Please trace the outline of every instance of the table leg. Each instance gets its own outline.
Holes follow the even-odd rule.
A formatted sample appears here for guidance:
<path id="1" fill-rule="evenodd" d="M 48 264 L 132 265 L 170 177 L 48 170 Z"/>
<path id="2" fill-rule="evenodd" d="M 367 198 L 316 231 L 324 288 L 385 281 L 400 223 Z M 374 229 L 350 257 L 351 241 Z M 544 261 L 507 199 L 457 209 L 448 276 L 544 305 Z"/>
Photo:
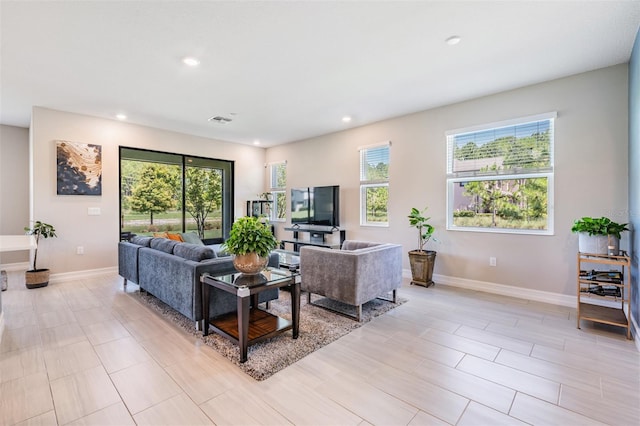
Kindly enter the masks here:
<path id="1" fill-rule="evenodd" d="M 297 339 L 299 335 L 299 325 L 300 303 L 300 296 L 301 294 L 300 283 L 295 281 L 295 278 L 293 278 L 294 282 L 291 286 L 291 304 L 292 315 L 293 329 L 292 331 L 293 335 L 293 339 Z"/>
<path id="2" fill-rule="evenodd" d="M 248 333 L 249 328 L 250 306 L 250 297 L 237 297 L 238 330 L 240 354 L 240 362 L 243 363 L 247 361 Z"/>
<path id="3" fill-rule="evenodd" d="M 203 315 L 202 324 L 203 336 L 207 336 L 209 328 L 209 286 L 205 283 L 201 283 L 202 291 L 202 317 Z"/>

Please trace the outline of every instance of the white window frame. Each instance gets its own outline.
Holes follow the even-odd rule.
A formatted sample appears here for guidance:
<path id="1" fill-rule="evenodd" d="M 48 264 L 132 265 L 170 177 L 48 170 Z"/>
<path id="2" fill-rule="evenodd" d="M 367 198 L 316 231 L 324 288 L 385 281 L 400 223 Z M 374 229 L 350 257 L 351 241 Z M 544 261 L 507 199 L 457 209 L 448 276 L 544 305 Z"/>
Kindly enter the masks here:
<path id="1" fill-rule="evenodd" d="M 360 187 L 360 226 L 383 227 L 389 227 L 388 214 L 389 216 L 389 203 L 387 202 L 387 222 L 371 222 L 367 221 L 367 206 L 366 197 L 367 189 L 381 187 L 386 187 L 389 193 L 389 171 L 386 179 L 381 179 L 369 180 L 363 179 L 363 172 L 362 168 L 363 162 L 363 157 L 367 150 L 384 147 L 388 147 L 389 165 L 390 167 L 391 158 L 391 144 L 390 140 L 385 142 L 366 146 L 359 147 L 359 165 Z"/>
<path id="2" fill-rule="evenodd" d="M 555 120 L 557 116 L 556 112 L 547 113 L 487 124 L 460 129 L 450 130 L 445 133 L 447 144 L 447 208 L 446 229 L 453 231 L 536 235 L 554 235 L 554 170 Z M 463 227 L 454 225 L 454 193 L 456 185 L 465 182 L 510 180 L 517 179 L 528 179 L 531 178 L 547 178 L 547 229 L 542 230 L 518 228 Z M 453 138 L 458 135 L 508 127 L 546 120 L 551 120 L 550 167 L 542 169 L 512 169 L 507 172 L 499 170 L 494 173 L 482 172 L 483 173 L 463 172 L 457 173 L 453 172 Z"/>
<path id="3" fill-rule="evenodd" d="M 285 179 L 284 186 L 278 186 L 276 181 L 274 179 L 277 167 L 283 166 L 286 171 L 287 161 L 280 161 L 268 164 L 269 176 L 269 182 L 272 204 L 270 209 L 269 220 L 272 222 L 286 222 L 286 176 Z M 285 202 L 284 217 L 278 219 L 278 210 L 277 201 L 278 193 L 285 197 Z"/>

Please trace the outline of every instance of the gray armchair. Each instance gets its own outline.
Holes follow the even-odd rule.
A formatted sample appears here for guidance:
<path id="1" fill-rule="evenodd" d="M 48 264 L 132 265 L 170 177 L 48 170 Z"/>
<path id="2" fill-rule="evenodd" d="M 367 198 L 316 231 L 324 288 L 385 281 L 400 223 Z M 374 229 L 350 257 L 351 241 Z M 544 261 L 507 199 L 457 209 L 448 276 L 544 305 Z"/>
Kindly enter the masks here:
<path id="1" fill-rule="evenodd" d="M 301 246 L 300 254 L 301 289 L 308 292 L 308 303 L 311 303 L 311 294 L 317 294 L 356 307 L 355 319 L 361 321 L 362 305 L 369 301 L 392 293 L 392 301 L 396 302 L 396 290 L 402 286 L 402 250 L 400 245 L 395 244 L 345 240 L 340 250 L 311 246 Z"/>

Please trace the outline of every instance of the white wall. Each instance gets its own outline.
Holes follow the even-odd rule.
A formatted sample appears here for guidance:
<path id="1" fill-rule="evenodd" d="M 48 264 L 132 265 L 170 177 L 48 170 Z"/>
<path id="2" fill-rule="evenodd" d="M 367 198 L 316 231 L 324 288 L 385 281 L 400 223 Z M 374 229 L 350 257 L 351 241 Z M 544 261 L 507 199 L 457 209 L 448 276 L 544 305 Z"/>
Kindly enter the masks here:
<path id="1" fill-rule="evenodd" d="M 29 162 L 28 158 L 29 150 L 29 133 L 28 129 L 4 125 L 0 125 L 0 235 L 19 235 L 24 234 L 23 228 L 29 224 Z M 23 252 L 8 252 L 0 253 L 0 265 L 28 262 L 29 258 L 28 250 Z"/>
<path id="2" fill-rule="evenodd" d="M 619 222 L 628 222 L 627 202 L 628 174 L 627 158 L 627 65 L 616 66 L 380 122 L 346 131 L 267 149 L 267 162 L 287 160 L 288 187 L 338 184 L 341 188 L 341 227 L 347 230 L 347 238 L 401 243 L 406 251 L 417 247 L 417 231 L 409 227 L 407 217 L 411 207 L 428 207 L 440 243 L 428 247 L 437 250 L 436 273 L 442 280 L 502 284 L 519 288 L 575 296 L 575 284 L 577 236 L 570 232 L 571 224 L 578 217 L 605 215 Z M 532 115 L 557 110 L 555 126 L 555 199 L 554 210 L 555 236 L 542 236 L 445 231 L 446 199 L 446 131 L 476 125 Z M 358 168 L 358 147 L 392 140 L 390 172 L 390 226 L 386 228 L 359 227 Z M 278 238 L 291 235 L 278 225 Z M 497 267 L 489 267 L 489 256 L 497 257 Z M 404 268 L 408 269 L 408 257 L 404 256 Z M 626 235 L 622 242 L 623 249 L 627 245 Z"/>
<path id="3" fill-rule="evenodd" d="M 113 267 L 117 266 L 117 244 L 119 237 L 119 212 L 118 147 L 123 146 L 235 161 L 235 215 L 244 215 L 246 199 L 254 199 L 256 194 L 263 192 L 265 152 L 264 148 L 258 148 L 197 137 L 115 121 L 35 107 L 33 111 L 31 136 L 33 164 L 32 172 L 33 192 L 31 201 L 34 219 L 53 224 L 57 229 L 58 238 L 42 241 L 37 265 L 50 268 L 53 274 Z M 56 194 L 56 156 L 55 139 L 102 145 L 102 196 L 62 196 Z M 98 207 L 102 211 L 100 216 L 88 216 L 88 207 Z M 77 246 L 84 246 L 84 255 L 76 255 Z"/>

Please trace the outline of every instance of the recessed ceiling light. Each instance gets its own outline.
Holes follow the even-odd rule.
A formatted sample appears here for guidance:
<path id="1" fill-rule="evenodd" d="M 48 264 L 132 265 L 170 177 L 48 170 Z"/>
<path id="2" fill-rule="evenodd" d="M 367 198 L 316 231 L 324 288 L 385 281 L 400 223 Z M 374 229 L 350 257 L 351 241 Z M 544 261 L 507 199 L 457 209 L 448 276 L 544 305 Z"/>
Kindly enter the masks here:
<path id="1" fill-rule="evenodd" d="M 125 114 L 121 113 L 120 113 L 116 115 L 116 118 L 119 120 L 126 120 L 127 116 Z"/>
<path id="2" fill-rule="evenodd" d="M 186 57 L 181 61 L 186 65 L 191 67 L 195 67 L 199 65 L 200 63 L 200 62 L 197 58 L 193 57 Z"/>
<path id="3" fill-rule="evenodd" d="M 351 122 L 352 118 L 353 117 L 348 116 L 344 116 L 343 115 L 342 120 L 344 123 L 348 123 Z"/>
<path id="4" fill-rule="evenodd" d="M 261 141 L 260 143 L 260 140 L 257 140 L 257 139 L 253 141 L 253 144 L 256 145 L 260 145 Z"/>
<path id="5" fill-rule="evenodd" d="M 450 37 L 445 40 L 448 45 L 454 45 L 458 44 L 461 40 L 461 37 L 456 35 Z"/>

